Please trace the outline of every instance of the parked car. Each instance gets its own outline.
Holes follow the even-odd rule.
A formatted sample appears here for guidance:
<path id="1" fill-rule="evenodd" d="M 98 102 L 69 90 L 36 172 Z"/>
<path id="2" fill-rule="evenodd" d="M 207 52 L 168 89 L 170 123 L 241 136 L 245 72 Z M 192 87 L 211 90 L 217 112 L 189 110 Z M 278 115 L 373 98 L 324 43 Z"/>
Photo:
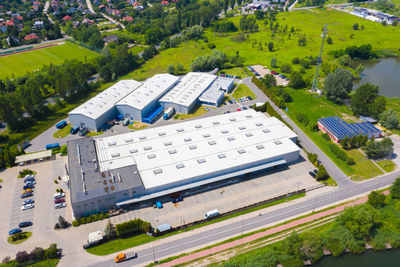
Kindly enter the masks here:
<path id="1" fill-rule="evenodd" d="M 249 101 L 254 100 L 249 96 L 247 97 Z"/>
<path id="2" fill-rule="evenodd" d="M 28 192 L 32 193 L 33 192 L 32 189 L 24 189 L 22 192 L 22 194 L 28 193 Z"/>
<path id="3" fill-rule="evenodd" d="M 59 199 L 55 199 L 54 202 L 55 204 L 65 202 L 65 199 L 63 198 L 57 198 Z"/>
<path id="4" fill-rule="evenodd" d="M 242 108 L 243 110 L 247 110 L 248 108 L 244 106 Z"/>
<path id="5" fill-rule="evenodd" d="M 29 221 L 25 221 L 27 222 L 23 222 L 19 223 L 19 228 L 22 228 L 31 226 L 33 223 Z"/>
<path id="6" fill-rule="evenodd" d="M 239 109 L 238 107 L 237 111 L 241 111 L 240 107 Z"/>
<path id="7" fill-rule="evenodd" d="M 24 193 L 19 197 L 24 198 L 29 197 L 33 195 L 33 193 L 31 192 L 28 192 Z"/>
<path id="8" fill-rule="evenodd" d="M 319 171 L 316 169 L 313 170 L 316 175 Z"/>
<path id="9" fill-rule="evenodd" d="M 163 208 L 163 206 L 161 202 L 159 201 L 156 202 L 156 207 L 159 209 Z"/>
<path id="10" fill-rule="evenodd" d="M 54 194 L 54 199 L 58 199 L 66 197 L 65 196 L 65 194 L 63 193 L 58 193 Z"/>
<path id="11" fill-rule="evenodd" d="M 64 202 L 60 203 L 55 204 L 55 208 L 57 209 L 61 208 L 66 207 L 66 203 Z"/>
<path id="12" fill-rule="evenodd" d="M 311 175 L 314 179 L 316 176 L 316 175 L 313 171 L 309 171 L 310 177 Z"/>
<path id="13" fill-rule="evenodd" d="M 177 197 L 179 198 L 174 198 L 172 199 L 172 203 L 176 203 L 184 200 L 183 199 L 182 197 Z"/>
<path id="14" fill-rule="evenodd" d="M 24 183 L 26 184 L 31 184 L 35 185 L 36 183 L 36 181 L 34 180 L 28 180 L 28 181 Z"/>
<path id="15" fill-rule="evenodd" d="M 25 178 L 24 181 L 24 183 L 31 182 L 35 182 L 35 178 Z"/>
<path id="16" fill-rule="evenodd" d="M 79 131 L 79 136 L 84 136 L 90 131 L 85 127 L 80 130 Z"/>
<path id="17" fill-rule="evenodd" d="M 33 184 L 25 184 L 27 185 L 23 186 L 23 189 L 27 190 L 25 189 L 31 189 L 35 187 Z"/>
<path id="18" fill-rule="evenodd" d="M 14 228 L 16 229 L 9 230 L 9 235 L 12 235 L 22 232 L 22 230 L 18 228 Z"/>
<path id="19" fill-rule="evenodd" d="M 27 205 L 23 205 L 21 208 L 21 210 L 26 210 L 34 208 L 34 204 L 25 204 Z"/>
<path id="20" fill-rule="evenodd" d="M 34 203 L 34 200 L 32 199 L 28 199 L 24 201 L 23 204 L 23 205 L 30 204 Z"/>

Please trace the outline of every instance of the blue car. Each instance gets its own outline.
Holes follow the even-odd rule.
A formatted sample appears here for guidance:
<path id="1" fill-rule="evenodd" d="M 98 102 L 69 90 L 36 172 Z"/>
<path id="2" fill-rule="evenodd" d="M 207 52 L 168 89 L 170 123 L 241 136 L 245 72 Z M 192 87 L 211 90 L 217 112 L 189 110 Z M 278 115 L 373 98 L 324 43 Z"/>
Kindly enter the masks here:
<path id="1" fill-rule="evenodd" d="M 184 200 L 183 199 L 182 197 L 177 197 L 179 198 L 174 198 L 172 199 L 172 203 L 176 203 Z"/>
<path id="2" fill-rule="evenodd" d="M 19 197 L 24 198 L 29 197 L 33 195 L 31 192 L 28 192 L 23 194 Z"/>
<path id="3" fill-rule="evenodd" d="M 24 201 L 23 204 L 23 205 L 30 204 L 34 203 L 34 200 L 30 199 L 28 199 Z"/>
<path id="4" fill-rule="evenodd" d="M 32 184 L 28 184 L 23 187 L 24 190 L 33 188 L 36 187 Z"/>
<path id="5" fill-rule="evenodd" d="M 14 229 L 13 229 L 9 231 L 9 235 L 12 235 L 22 232 L 22 230 L 18 228 Z"/>
<path id="6" fill-rule="evenodd" d="M 159 209 L 163 208 L 163 206 L 161 202 L 157 201 L 156 203 L 156 207 Z"/>
<path id="7" fill-rule="evenodd" d="M 19 227 L 22 228 L 31 226 L 33 223 L 29 221 L 25 222 L 23 222 L 19 223 Z"/>

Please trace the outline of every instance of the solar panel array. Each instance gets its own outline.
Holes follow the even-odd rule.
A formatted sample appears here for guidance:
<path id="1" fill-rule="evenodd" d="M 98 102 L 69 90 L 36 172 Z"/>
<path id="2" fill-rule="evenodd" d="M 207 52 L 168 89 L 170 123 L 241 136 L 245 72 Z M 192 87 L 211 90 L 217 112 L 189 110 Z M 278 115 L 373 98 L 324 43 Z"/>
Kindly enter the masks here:
<path id="1" fill-rule="evenodd" d="M 348 123 L 344 121 L 340 118 L 336 116 L 331 116 L 333 117 L 328 117 L 319 119 L 318 122 L 323 125 L 326 130 L 327 130 L 335 136 L 340 140 L 346 137 L 352 137 L 356 135 L 368 135 L 369 138 L 373 135 L 378 135 L 382 132 L 374 126 L 370 122 L 356 123 Z"/>

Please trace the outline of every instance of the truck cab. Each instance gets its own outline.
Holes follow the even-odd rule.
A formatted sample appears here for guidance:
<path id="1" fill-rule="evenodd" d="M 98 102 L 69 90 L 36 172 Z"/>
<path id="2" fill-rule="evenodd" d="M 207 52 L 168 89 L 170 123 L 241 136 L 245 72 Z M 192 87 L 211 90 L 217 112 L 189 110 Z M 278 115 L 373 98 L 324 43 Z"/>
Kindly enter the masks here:
<path id="1" fill-rule="evenodd" d="M 125 253 L 122 253 L 118 254 L 115 258 L 115 262 L 118 263 L 124 261 L 126 259 L 126 255 Z"/>

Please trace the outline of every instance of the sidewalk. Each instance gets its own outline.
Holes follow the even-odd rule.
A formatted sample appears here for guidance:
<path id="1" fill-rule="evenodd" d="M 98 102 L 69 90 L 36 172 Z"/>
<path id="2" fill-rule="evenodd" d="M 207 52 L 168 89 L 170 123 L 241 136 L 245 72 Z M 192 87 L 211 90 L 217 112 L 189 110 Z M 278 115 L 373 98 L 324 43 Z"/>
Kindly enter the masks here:
<path id="1" fill-rule="evenodd" d="M 208 249 L 189 255 L 179 258 L 167 263 L 161 264 L 158 266 L 172 266 L 184 263 L 216 253 L 231 248 L 253 241 L 259 239 L 263 237 L 287 230 L 300 225 L 311 222 L 318 219 L 338 213 L 342 211 L 347 207 L 351 207 L 353 206 L 362 204 L 368 201 L 368 196 L 350 203 L 345 204 L 341 206 L 328 210 L 303 218 L 269 229 L 265 231 L 261 232 L 230 242 Z M 389 191 L 385 191 L 384 194 L 389 194 Z"/>

